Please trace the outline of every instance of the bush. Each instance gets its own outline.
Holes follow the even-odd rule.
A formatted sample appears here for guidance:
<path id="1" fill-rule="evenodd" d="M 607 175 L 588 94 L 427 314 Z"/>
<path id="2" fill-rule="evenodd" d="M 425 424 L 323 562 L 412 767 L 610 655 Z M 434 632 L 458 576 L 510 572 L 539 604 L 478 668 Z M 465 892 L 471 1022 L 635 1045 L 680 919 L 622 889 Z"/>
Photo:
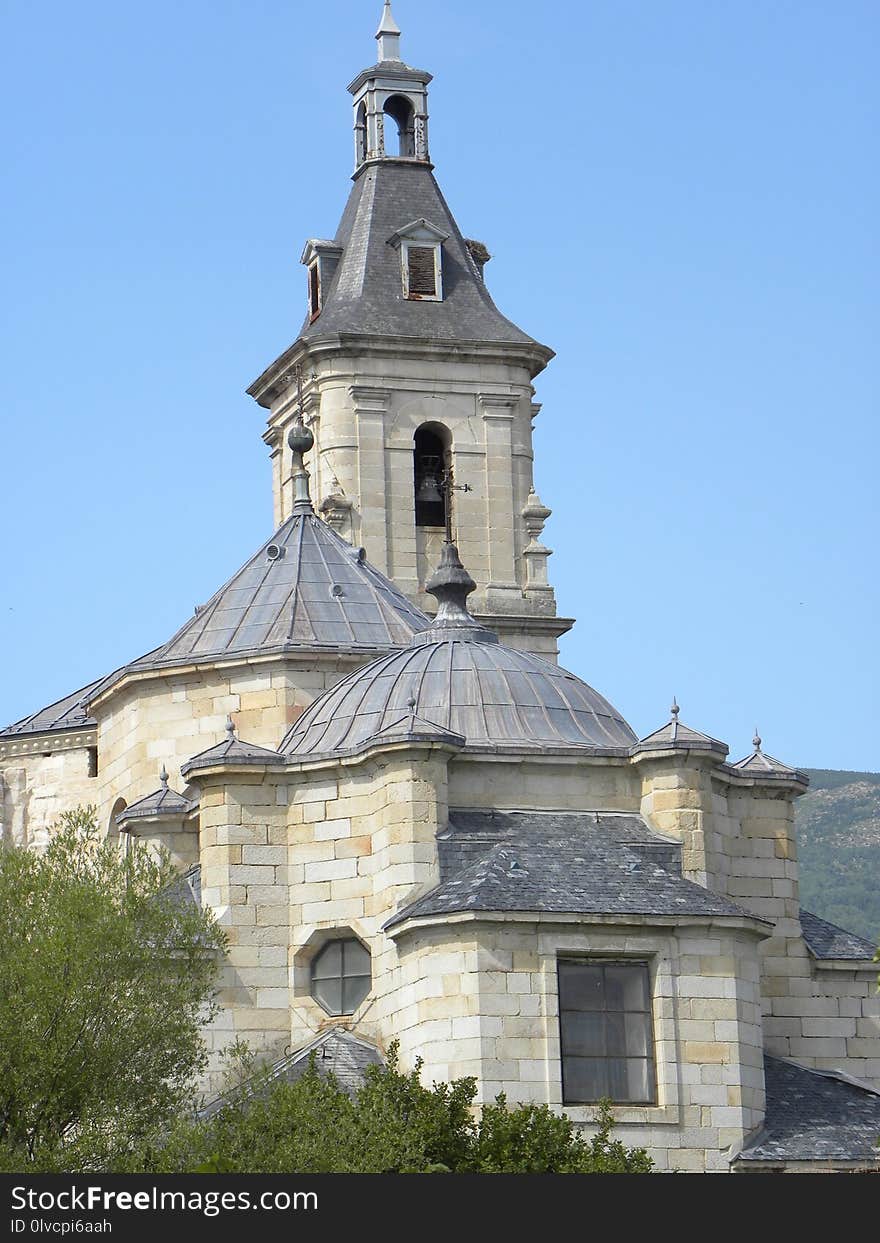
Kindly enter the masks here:
<path id="1" fill-rule="evenodd" d="M 162 1145 L 142 1154 L 140 1167 L 154 1172 L 317 1173 L 607 1173 L 650 1172 L 652 1163 L 643 1149 L 630 1149 L 610 1138 L 613 1121 L 607 1102 L 598 1108 L 598 1134 L 585 1140 L 568 1118 L 557 1116 L 547 1106 L 528 1104 L 509 1108 L 503 1096 L 483 1108 L 480 1120 L 474 1118 L 475 1081 L 469 1077 L 427 1088 L 420 1081 L 420 1062 L 408 1074 L 399 1069 L 396 1045 L 391 1047 L 386 1067 L 368 1067 L 365 1082 L 353 1098 L 346 1094 L 332 1075 L 321 1075 L 313 1055 L 304 1074 L 296 1082 L 270 1081 L 263 1074 L 233 1091 L 220 1111 L 208 1120 L 181 1122 Z"/>
<path id="2" fill-rule="evenodd" d="M 0 846 L 0 1171 L 107 1169 L 171 1121 L 190 1100 L 195 1078 L 206 1063 L 200 1025 L 212 1012 L 211 998 L 223 938 L 211 916 L 176 898 L 170 887 L 178 877 L 172 864 L 135 842 L 125 858 L 117 845 L 101 840 L 92 808 L 63 815 L 45 853 Z"/>

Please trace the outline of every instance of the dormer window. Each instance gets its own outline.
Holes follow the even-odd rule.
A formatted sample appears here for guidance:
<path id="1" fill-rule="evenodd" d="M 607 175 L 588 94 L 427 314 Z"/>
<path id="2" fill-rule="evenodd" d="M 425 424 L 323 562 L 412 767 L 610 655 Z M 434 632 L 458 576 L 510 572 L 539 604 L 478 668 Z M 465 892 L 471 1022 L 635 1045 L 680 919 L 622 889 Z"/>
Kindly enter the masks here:
<path id="1" fill-rule="evenodd" d="M 319 265 L 317 259 L 308 267 L 308 286 L 309 314 L 310 320 L 314 320 L 320 313 L 321 308 L 320 293 L 320 280 Z"/>
<path id="2" fill-rule="evenodd" d="M 449 235 L 423 218 L 410 223 L 389 238 L 389 244 L 399 250 L 401 263 L 402 294 L 406 300 L 439 301 L 443 300 L 442 269 L 442 248 Z"/>
<path id="3" fill-rule="evenodd" d="M 316 239 L 309 239 L 302 253 L 301 262 L 307 266 L 307 289 L 309 322 L 314 321 L 322 311 L 326 295 L 344 249 L 331 241 Z"/>
<path id="4" fill-rule="evenodd" d="M 411 299 L 429 299 L 438 300 L 442 297 L 441 288 L 441 269 L 440 246 L 424 246 L 405 242 L 402 247 L 404 263 L 404 297 Z"/>

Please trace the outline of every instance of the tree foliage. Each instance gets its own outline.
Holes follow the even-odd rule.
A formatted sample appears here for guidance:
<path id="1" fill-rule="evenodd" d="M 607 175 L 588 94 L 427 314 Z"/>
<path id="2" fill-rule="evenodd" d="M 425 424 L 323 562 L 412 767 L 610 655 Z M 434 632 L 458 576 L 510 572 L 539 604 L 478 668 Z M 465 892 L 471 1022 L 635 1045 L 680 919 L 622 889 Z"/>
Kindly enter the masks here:
<path id="1" fill-rule="evenodd" d="M 509 1106 L 502 1096 L 475 1117 L 476 1082 L 470 1077 L 426 1088 L 420 1081 L 420 1062 L 409 1073 L 400 1070 L 396 1046 L 392 1046 L 386 1067 L 368 1067 L 364 1085 L 350 1097 L 331 1074 L 321 1074 L 313 1056 L 304 1074 L 292 1083 L 256 1076 L 229 1094 L 222 1109 L 207 1120 L 181 1121 L 160 1146 L 140 1155 L 137 1167 L 151 1172 L 298 1173 L 539 1173 L 650 1172 L 652 1163 L 643 1149 L 629 1149 L 611 1137 L 612 1115 L 607 1103 L 598 1108 L 596 1135 L 585 1140 L 569 1118 L 556 1115 L 545 1105 Z"/>
<path id="2" fill-rule="evenodd" d="M 60 1170 L 107 1169 L 183 1109 L 206 1058 L 199 1027 L 213 1013 L 211 998 L 223 936 L 210 916 L 179 897 L 179 877 L 170 862 L 135 842 L 125 858 L 117 845 L 100 840 L 92 808 L 63 815 L 44 854 L 10 846 L 0 848 L 0 1168 Z"/>

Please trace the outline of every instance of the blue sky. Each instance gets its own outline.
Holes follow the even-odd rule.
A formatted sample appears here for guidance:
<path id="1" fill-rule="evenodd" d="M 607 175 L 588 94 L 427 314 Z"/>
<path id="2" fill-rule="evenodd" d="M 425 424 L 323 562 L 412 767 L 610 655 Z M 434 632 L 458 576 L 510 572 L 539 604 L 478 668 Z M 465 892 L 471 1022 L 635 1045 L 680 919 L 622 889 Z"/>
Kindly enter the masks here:
<path id="1" fill-rule="evenodd" d="M 536 486 L 553 513 L 545 532 L 560 611 L 580 620 L 563 645 L 562 662 L 608 696 L 641 734 L 663 723 L 675 693 L 685 721 L 728 742 L 734 759 L 746 753 L 756 723 L 770 753 L 803 766 L 880 769 L 876 732 L 878 199 L 876 52 L 880 7 L 868 2 L 658 0 L 396 3 L 405 59 L 434 73 L 430 97 L 432 152 L 439 181 L 464 232 L 489 244 L 488 285 L 503 312 L 558 353 L 537 387 Z M 262 413 L 243 390 L 295 337 L 304 309 L 303 239 L 333 234 L 348 191 L 352 151 L 347 81 L 374 59 L 379 0 L 188 0 L 147 5 L 5 1 L 0 73 L 6 189 L 0 199 L 3 314 L 0 629 L 0 719 L 10 722 L 164 641 L 271 532 L 271 489 Z"/>

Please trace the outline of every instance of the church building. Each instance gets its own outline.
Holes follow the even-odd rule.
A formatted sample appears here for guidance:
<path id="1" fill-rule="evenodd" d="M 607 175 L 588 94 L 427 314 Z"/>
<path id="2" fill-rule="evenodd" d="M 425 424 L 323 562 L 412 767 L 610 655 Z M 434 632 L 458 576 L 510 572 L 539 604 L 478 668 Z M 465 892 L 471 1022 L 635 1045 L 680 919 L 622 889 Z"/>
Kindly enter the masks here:
<path id="1" fill-rule="evenodd" d="M 604 696 L 558 664 L 558 640 L 574 622 L 558 616 L 541 532 L 550 512 L 534 490 L 532 424 L 539 412 L 533 383 L 554 355 L 498 311 L 486 286 L 487 245 L 462 234 L 433 175 L 428 119 L 429 73 L 402 60 L 400 32 L 386 1 L 377 34 L 378 60 L 351 80 L 355 177 L 335 235 L 304 242 L 303 323 L 294 342 L 247 390 L 265 412 L 276 530 L 254 555 L 160 647 L 0 732 L 0 840 L 41 849 L 62 809 L 94 804 L 109 835 L 166 846 L 181 870 L 184 898 L 210 906 L 229 936 L 217 1019 L 206 1033 L 213 1059 L 205 1097 L 220 1091 L 220 1052 L 239 1038 L 295 1076 L 313 1048 L 348 1083 L 397 1040 L 404 1067 L 421 1057 L 425 1082 L 476 1076 L 480 1101 L 543 1102 L 589 1129 L 600 1098 L 611 1097 L 621 1140 L 646 1147 L 660 1171 L 876 1170 L 880 1129 L 880 1003 L 872 945 L 800 909 L 794 808 L 806 776 L 767 754 L 759 737 L 743 758 L 682 720 L 678 706 L 643 739 Z"/>

